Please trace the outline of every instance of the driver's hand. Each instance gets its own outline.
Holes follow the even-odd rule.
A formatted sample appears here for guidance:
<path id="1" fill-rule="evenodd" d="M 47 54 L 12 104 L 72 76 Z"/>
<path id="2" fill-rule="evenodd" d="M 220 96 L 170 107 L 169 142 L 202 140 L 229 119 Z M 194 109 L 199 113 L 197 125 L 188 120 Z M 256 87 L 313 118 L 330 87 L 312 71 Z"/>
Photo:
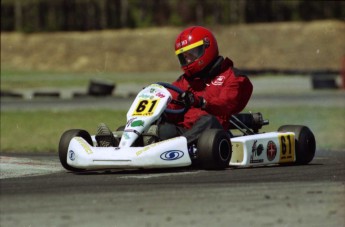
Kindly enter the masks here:
<path id="1" fill-rule="evenodd" d="M 194 95 L 194 93 L 190 91 L 186 91 L 184 92 L 178 96 L 178 100 L 182 101 L 187 108 L 190 108 L 191 106 L 199 108 L 202 106 L 203 102 L 203 98 L 199 96 Z"/>

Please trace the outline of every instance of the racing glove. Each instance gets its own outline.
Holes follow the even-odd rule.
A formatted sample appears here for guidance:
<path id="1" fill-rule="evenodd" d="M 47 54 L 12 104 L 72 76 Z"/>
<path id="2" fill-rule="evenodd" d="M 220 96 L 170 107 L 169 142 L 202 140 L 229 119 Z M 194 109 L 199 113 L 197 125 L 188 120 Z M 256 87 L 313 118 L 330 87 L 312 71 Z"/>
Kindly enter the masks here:
<path id="1" fill-rule="evenodd" d="M 205 108 L 206 104 L 206 100 L 202 97 L 200 96 L 196 96 L 193 92 L 189 91 L 186 91 L 179 95 L 178 100 L 182 101 L 187 108 L 189 108 L 192 106 L 198 108 L 206 109 Z"/>

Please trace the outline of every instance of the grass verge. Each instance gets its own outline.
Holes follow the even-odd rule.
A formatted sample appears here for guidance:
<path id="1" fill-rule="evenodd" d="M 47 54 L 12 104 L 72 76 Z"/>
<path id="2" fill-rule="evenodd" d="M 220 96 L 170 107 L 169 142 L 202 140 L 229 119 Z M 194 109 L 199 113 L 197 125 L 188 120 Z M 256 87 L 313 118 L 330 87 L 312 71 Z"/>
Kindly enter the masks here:
<path id="1" fill-rule="evenodd" d="M 74 128 L 84 129 L 90 132 L 90 134 L 95 134 L 98 123 L 103 122 L 107 124 L 113 131 L 120 125 L 126 123 L 125 119 L 126 111 L 96 110 L 75 110 L 73 111 L 33 111 L 27 112 L 23 111 L 19 112 L 5 112 L 1 113 L 1 152 L 57 152 L 58 145 L 60 137 L 64 131 Z"/>
<path id="2" fill-rule="evenodd" d="M 95 135 L 97 123 L 104 122 L 113 130 L 126 122 L 125 115 L 126 111 L 102 110 L 76 110 L 71 111 L 41 111 L 1 112 L 1 152 L 56 152 L 61 134 L 66 130 L 74 128 L 80 128 L 86 130 Z M 299 124 L 306 125 L 314 132 L 317 143 L 317 149 L 343 150 L 345 146 L 345 122 L 342 120 L 345 113 L 341 107 L 329 107 L 325 108 L 319 107 L 297 107 L 293 108 L 289 107 L 280 108 L 282 107 L 266 108 L 257 108 L 256 111 L 263 113 L 264 117 L 270 120 L 270 125 L 264 127 L 261 131 L 276 131 L 281 125 L 288 124 Z"/>
<path id="3" fill-rule="evenodd" d="M 46 87 L 60 88 L 81 87 L 88 87 L 89 81 L 94 79 L 112 82 L 116 84 L 127 83 L 141 83 L 148 84 L 164 80 L 162 81 L 171 82 L 176 80 L 181 73 L 180 71 L 172 72 L 149 72 L 127 73 L 114 73 L 106 72 L 84 73 L 50 72 L 34 71 L 7 70 L 1 68 L 1 90 L 26 89 L 30 89 Z"/>

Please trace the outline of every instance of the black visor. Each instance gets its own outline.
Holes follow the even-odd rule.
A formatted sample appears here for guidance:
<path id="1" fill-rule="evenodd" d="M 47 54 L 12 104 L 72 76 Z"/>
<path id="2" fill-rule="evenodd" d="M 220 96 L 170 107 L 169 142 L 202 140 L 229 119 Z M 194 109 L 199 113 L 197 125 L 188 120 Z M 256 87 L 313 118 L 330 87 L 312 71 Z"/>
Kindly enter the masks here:
<path id="1" fill-rule="evenodd" d="M 199 45 L 201 46 L 198 46 L 182 53 L 178 54 L 177 56 L 180 62 L 181 66 L 185 66 L 190 64 L 194 62 L 195 60 L 199 58 L 204 54 L 204 49 L 205 51 L 204 45 Z"/>

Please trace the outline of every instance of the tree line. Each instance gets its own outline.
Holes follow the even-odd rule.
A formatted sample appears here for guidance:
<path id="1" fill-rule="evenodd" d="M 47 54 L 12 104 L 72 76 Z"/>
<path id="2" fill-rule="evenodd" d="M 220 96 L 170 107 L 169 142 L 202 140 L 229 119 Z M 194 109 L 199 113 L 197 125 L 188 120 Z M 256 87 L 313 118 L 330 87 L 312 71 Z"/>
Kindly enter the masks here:
<path id="1" fill-rule="evenodd" d="M 1 31 L 37 32 L 68 31 L 81 31 L 126 28 L 137 28 L 157 26 L 183 26 L 194 24 L 209 26 L 216 25 L 223 25 L 247 23 L 293 21 L 304 21 L 328 19 L 335 19 L 344 20 L 345 16 L 345 1 L 294 0 L 1 0 Z"/>

